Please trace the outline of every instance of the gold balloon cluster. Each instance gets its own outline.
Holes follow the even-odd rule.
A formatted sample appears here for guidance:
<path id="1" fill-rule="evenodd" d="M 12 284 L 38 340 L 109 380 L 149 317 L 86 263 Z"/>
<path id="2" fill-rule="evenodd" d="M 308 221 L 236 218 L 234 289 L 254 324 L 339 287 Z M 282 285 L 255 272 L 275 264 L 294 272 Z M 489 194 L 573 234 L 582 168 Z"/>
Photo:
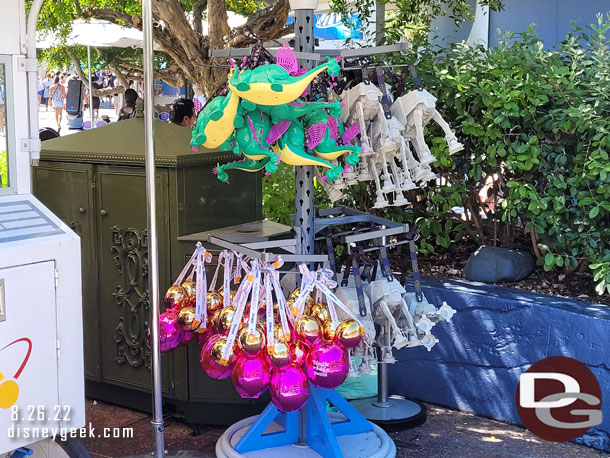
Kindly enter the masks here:
<path id="1" fill-rule="evenodd" d="M 271 347 L 267 347 L 266 325 L 266 305 L 264 301 L 260 302 L 255 331 L 251 334 L 247 331 L 250 312 L 250 302 L 246 305 L 238 332 L 235 348 L 249 355 L 255 355 L 262 351 L 266 353 L 270 363 L 279 368 L 291 364 L 302 364 L 306 357 L 310 347 L 316 340 L 333 341 L 347 349 L 357 347 L 364 335 L 364 331 L 358 322 L 353 319 L 344 320 L 334 327 L 328 305 L 321 302 L 315 303 L 313 294 L 306 296 L 304 313 L 295 321 L 289 333 L 285 333 L 281 324 L 275 324 L 273 328 L 275 344 Z M 177 325 L 185 332 L 208 333 L 208 335 L 218 334 L 223 336 L 215 342 L 211 354 L 211 359 L 219 364 L 221 355 L 236 312 L 233 302 L 236 292 L 232 290 L 228 301 L 224 301 L 224 293 L 210 290 L 207 294 L 207 326 L 203 327 L 196 319 L 196 283 L 189 279 L 181 285 L 172 285 L 167 291 L 164 301 L 166 308 L 171 308 L 177 311 Z M 286 302 L 287 313 L 295 313 L 294 304 L 300 293 L 300 289 L 296 288 L 290 295 Z M 274 302 L 274 321 L 280 323 L 279 304 Z"/>
<path id="2" fill-rule="evenodd" d="M 353 348 L 358 345 L 364 336 L 364 331 L 359 322 L 353 319 L 348 319 L 340 322 L 336 328 L 334 327 L 329 309 L 327 304 L 321 302 L 315 303 L 311 294 L 306 297 L 304 314 L 295 321 L 295 332 L 298 337 L 303 340 L 312 343 L 319 338 L 328 341 L 335 341 L 342 344 L 345 348 Z M 292 310 L 293 305 L 300 293 L 300 289 L 296 288 L 291 294 L 287 302 L 288 307 Z"/>

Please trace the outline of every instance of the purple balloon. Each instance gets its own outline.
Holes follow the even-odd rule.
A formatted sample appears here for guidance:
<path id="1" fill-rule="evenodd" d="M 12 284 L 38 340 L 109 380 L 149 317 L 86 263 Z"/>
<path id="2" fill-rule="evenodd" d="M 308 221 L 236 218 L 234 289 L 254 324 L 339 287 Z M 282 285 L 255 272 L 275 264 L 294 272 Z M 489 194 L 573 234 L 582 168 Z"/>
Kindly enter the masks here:
<path id="1" fill-rule="evenodd" d="M 304 406 L 307 401 L 309 394 L 309 384 L 306 373 L 299 367 L 293 365 L 289 365 L 278 369 L 274 369 L 271 376 L 270 385 L 270 389 L 271 399 L 274 405 L 282 412 L 291 412 L 299 410 Z"/>
<path id="2" fill-rule="evenodd" d="M 242 352 L 237 359 L 232 369 L 231 378 L 235 389 L 242 398 L 257 398 L 266 391 L 269 385 L 270 377 L 270 367 L 266 360 L 264 355 L 260 352 L 255 355 L 249 355 Z"/>
<path id="3" fill-rule="evenodd" d="M 343 383 L 347 376 L 349 368 L 349 360 L 347 352 L 334 343 L 318 339 L 312 346 L 307 358 L 305 366 L 307 375 L 314 385 L 323 388 L 335 388 Z"/>
<path id="4" fill-rule="evenodd" d="M 164 353 L 168 352 L 176 348 L 182 342 L 184 333 L 177 325 L 177 313 L 171 309 L 159 315 L 159 333 L 160 351 Z"/>

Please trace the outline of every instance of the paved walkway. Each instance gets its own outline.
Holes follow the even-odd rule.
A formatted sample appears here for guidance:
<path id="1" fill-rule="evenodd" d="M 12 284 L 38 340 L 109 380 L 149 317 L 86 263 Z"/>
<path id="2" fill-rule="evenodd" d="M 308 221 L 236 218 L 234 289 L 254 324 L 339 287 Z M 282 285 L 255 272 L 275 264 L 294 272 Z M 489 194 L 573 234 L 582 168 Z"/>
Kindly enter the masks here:
<path id="1" fill-rule="evenodd" d="M 428 421 L 419 427 L 391 435 L 397 447 L 397 458 L 454 458 L 458 457 L 477 458 L 503 457 L 580 458 L 607 456 L 602 452 L 572 443 L 552 443 L 543 441 L 524 429 L 504 423 L 431 405 L 428 405 Z M 99 434 L 105 427 L 133 428 L 133 438 L 113 439 L 96 438 L 83 440 L 93 458 L 119 457 L 134 454 L 149 453 L 152 449 L 152 432 L 149 415 L 99 402 L 87 400 L 87 419 Z M 189 456 L 214 457 L 215 443 L 223 432 L 224 428 L 203 426 L 191 427 L 168 417 L 166 421 L 165 436 L 166 448 L 170 450 L 190 450 L 199 452 Z"/>
<path id="2" fill-rule="evenodd" d="M 39 106 L 39 128 L 49 127 L 57 130 L 57 125 L 55 119 L 55 114 L 52 108 L 45 109 L 45 107 Z M 115 110 L 107 103 L 102 103 L 99 111 L 98 120 L 101 116 L 106 115 L 110 118 L 111 122 L 115 122 L 117 118 Z M 63 113 L 61 125 L 60 136 L 70 135 L 82 131 L 80 130 L 72 130 L 68 128 L 67 115 L 65 111 Z M 83 121 L 89 121 L 89 111 L 85 109 Z"/>

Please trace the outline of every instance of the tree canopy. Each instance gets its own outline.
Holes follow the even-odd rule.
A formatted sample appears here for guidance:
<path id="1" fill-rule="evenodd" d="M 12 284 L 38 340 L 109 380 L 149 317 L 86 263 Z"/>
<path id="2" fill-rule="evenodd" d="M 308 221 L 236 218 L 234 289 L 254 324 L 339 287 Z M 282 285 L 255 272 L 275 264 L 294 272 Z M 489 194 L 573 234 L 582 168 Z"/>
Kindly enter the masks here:
<path id="1" fill-rule="evenodd" d="M 213 94 L 226 77 L 226 70 L 209 57 L 210 50 L 243 47 L 260 40 L 266 41 L 282 37 L 294 30 L 285 24 L 290 10 L 288 0 L 153 0 L 154 40 L 164 50 L 155 56 L 155 69 L 159 76 L 171 84 L 181 85 L 186 77 L 207 95 Z M 124 26 L 142 29 L 140 0 L 47 0 L 43 5 L 38 21 L 38 30 L 41 34 L 52 30 L 55 35 L 65 38 L 70 32 L 72 23 L 77 19 L 102 19 Z M 450 15 L 457 23 L 468 17 L 471 13 L 468 0 L 396 0 L 394 9 L 385 22 L 386 42 L 426 35 L 433 18 L 438 15 Z M 137 74 L 141 69 L 141 51 L 128 49 L 97 49 L 96 63 L 117 73 L 120 80 L 137 79 Z M 77 64 L 84 60 L 85 49 L 61 47 L 44 51 L 40 55 L 53 65 L 65 65 L 70 62 Z M 359 13 L 366 23 L 370 11 L 374 8 L 375 0 L 331 0 L 332 9 L 347 16 L 351 12 Z M 248 17 L 245 24 L 231 29 L 228 23 L 227 11 L 233 11 Z M 484 0 L 483 3 L 498 9 L 501 0 Z M 207 34 L 204 34 L 203 21 L 207 21 Z M 31 4 L 31 0 L 26 0 L 27 7 Z"/>

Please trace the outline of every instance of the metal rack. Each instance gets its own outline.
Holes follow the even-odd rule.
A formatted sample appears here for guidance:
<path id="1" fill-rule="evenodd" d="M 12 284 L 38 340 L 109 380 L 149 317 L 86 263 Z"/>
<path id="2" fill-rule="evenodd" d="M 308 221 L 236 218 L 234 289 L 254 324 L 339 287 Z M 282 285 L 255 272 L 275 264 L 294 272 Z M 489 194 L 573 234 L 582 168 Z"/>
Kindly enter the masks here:
<path id="1" fill-rule="evenodd" d="M 396 223 L 364 212 L 342 207 L 318 211 L 317 218 L 314 203 L 314 166 L 296 166 L 295 171 L 296 209 L 294 217 L 295 238 L 272 241 L 258 241 L 234 243 L 218 235 L 208 235 L 208 242 L 223 248 L 235 251 L 264 262 L 274 262 L 280 254 L 286 262 L 307 263 L 311 269 L 313 264 L 330 262 L 332 267 L 335 256 L 315 254 L 313 250 L 317 234 L 327 227 L 355 223 L 368 223 L 378 225 L 380 229 L 345 234 L 345 243 L 350 244 L 375 239 L 379 240 L 409 232 L 409 225 Z M 287 431 L 272 438 L 261 434 L 278 415 L 277 410 L 271 403 L 235 446 L 237 453 L 299 442 L 304 443 L 325 456 L 336 458 L 342 457 L 336 436 L 370 431 L 372 427 L 353 407 L 333 390 L 324 390 L 312 387 L 311 402 L 299 413 L 286 414 L 281 420 Z M 295 12 L 295 39 L 294 50 L 300 65 L 310 70 L 314 63 L 328 56 L 341 56 L 343 60 L 402 51 L 408 48 L 407 42 L 394 45 L 354 49 L 314 51 L 313 18 L 314 10 L 297 10 Z M 332 399 L 334 405 L 341 410 L 348 419 L 346 423 L 331 425 L 323 407 L 325 399 Z M 252 47 L 227 50 L 212 50 L 209 56 L 222 58 L 243 57 L 249 55 Z M 278 50 L 268 49 L 273 55 Z M 370 249 L 385 249 L 376 247 Z"/>

